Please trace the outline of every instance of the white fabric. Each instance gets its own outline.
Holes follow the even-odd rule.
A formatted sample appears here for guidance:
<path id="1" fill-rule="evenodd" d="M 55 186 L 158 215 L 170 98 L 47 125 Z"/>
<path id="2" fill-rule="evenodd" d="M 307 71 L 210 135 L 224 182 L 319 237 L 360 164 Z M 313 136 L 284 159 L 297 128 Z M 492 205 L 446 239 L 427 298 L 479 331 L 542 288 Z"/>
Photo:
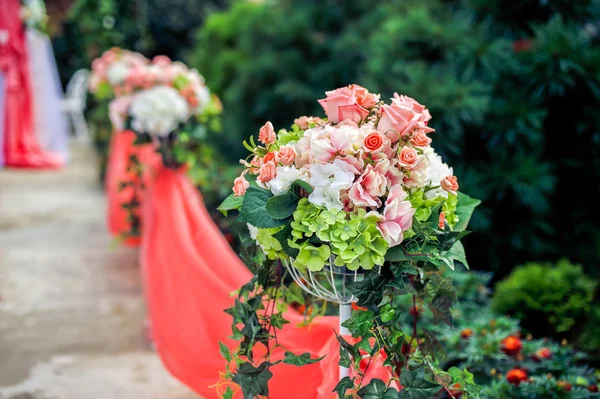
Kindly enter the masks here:
<path id="1" fill-rule="evenodd" d="M 6 94 L 4 73 L 0 72 L 0 167 L 4 165 L 4 141 L 3 136 L 4 138 L 5 110 L 5 100 Z"/>
<path id="2" fill-rule="evenodd" d="M 36 134 L 43 149 L 58 154 L 66 161 L 68 157 L 68 141 L 69 127 L 66 117 L 61 108 L 63 94 L 53 50 L 49 38 L 31 29 L 27 29 L 27 47 L 29 55 L 33 95 L 34 117 L 34 123 Z"/>

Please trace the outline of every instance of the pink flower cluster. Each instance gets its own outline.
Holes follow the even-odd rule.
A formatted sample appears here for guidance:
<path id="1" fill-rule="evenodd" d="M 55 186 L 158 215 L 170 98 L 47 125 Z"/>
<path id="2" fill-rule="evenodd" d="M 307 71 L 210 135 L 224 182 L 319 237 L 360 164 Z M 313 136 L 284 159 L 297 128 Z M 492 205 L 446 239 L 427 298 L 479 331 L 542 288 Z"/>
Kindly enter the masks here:
<path id="1" fill-rule="evenodd" d="M 282 145 L 272 124 L 268 121 L 259 131 L 259 141 L 264 145 L 256 147 L 251 159 L 241 161 L 246 167 L 241 176 L 235 181 L 234 192 L 236 196 L 243 196 L 250 185 L 245 178 L 246 173 L 256 175 L 256 182 L 260 187 L 271 190 L 275 196 L 281 194 L 296 180 L 304 180 L 314 188 L 307 200 L 315 205 L 347 212 L 364 209 L 377 217 L 379 230 L 391 246 L 400 244 L 403 239 L 403 233 L 411 228 L 415 211 L 410 202 L 410 195 L 421 188 L 432 196 L 456 195 L 458 188 L 457 178 L 430 146 L 432 140 L 428 135 L 435 130 L 428 126 L 431 116 L 427 108 L 408 96 L 395 94 L 389 105 L 382 102 L 379 95 L 371 93 L 363 87 L 354 84 L 349 86 L 326 92 L 326 98 L 319 101 L 327 116 L 327 120 L 303 117 L 295 121 L 300 130 L 297 139 Z M 288 138 L 291 132 L 283 131 Z"/>
<path id="2" fill-rule="evenodd" d="M 114 47 L 105 52 L 98 58 L 92 62 L 92 70 L 89 82 L 89 88 L 92 93 L 96 93 L 101 84 L 108 84 L 117 96 L 128 93 L 129 89 L 126 81 L 132 69 L 138 68 L 147 65 L 149 61 L 142 55 L 138 53 Z"/>

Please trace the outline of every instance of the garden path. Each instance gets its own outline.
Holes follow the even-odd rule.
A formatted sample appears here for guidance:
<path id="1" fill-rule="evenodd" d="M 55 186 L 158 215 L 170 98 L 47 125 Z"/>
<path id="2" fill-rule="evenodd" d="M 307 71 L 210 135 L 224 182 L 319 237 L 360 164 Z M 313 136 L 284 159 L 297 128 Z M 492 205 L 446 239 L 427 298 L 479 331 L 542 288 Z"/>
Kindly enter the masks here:
<path id="1" fill-rule="evenodd" d="M 198 397 L 168 374 L 144 337 L 143 327 L 146 314 L 136 250 L 113 245 L 105 227 L 105 201 L 97 179 L 94 151 L 80 144 L 73 144 L 73 160 L 64 170 L 47 172 L 0 170 L 0 399 L 154 399 L 190 399 Z"/>

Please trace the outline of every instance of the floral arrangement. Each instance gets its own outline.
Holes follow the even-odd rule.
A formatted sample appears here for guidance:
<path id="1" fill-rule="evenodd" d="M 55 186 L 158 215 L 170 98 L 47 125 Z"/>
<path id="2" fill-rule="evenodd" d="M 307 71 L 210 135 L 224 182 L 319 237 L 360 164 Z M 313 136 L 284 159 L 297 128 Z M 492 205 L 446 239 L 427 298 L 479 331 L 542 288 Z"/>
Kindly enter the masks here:
<path id="1" fill-rule="evenodd" d="M 269 342 L 283 323 L 282 307 L 263 304 L 289 302 L 285 281 L 290 269 L 281 266 L 281 262 L 301 271 L 318 272 L 325 269 L 356 272 L 359 278 L 346 287 L 358 299 L 350 318 L 341 324 L 351 332 L 352 339 L 340 336 L 340 366 L 352 368 L 351 377 L 344 377 L 334 391 L 340 399 L 361 398 L 428 398 L 443 392 L 453 398 L 451 385 L 460 384 L 462 397 L 477 398 L 479 391 L 467 369 L 442 370 L 439 366 L 439 342 L 435 335 L 418 327 L 419 311 L 427 307 L 436 323 L 452 324 L 451 306 L 457 301 L 450 278 L 441 272 L 458 262 L 468 267 L 461 239 L 468 233 L 465 229 L 479 201 L 459 192 L 458 179 L 431 146 L 434 129 L 429 126 L 431 115 L 425 106 L 407 96 L 395 94 L 390 103 L 383 102 L 379 96 L 356 84 L 326 92 L 326 98 L 319 101 L 328 119 L 301 116 L 289 130 L 276 130 L 268 121 L 260 130 L 257 145 L 253 138 L 243 144 L 252 154 L 242 162 L 244 170 L 234 183 L 233 192 L 220 206 L 221 211 L 239 210 L 239 221 L 246 222 L 264 257 L 256 269 L 256 278 L 239 290 L 236 306 L 227 310 L 233 317 L 232 331 L 242 341 L 237 351 L 225 353 L 229 364 L 223 376 L 243 391 L 244 397 L 250 398 L 268 395 L 269 368 L 280 361 L 271 357 Z M 297 356 L 287 349 L 282 363 L 300 365 L 318 362 L 307 353 Z M 390 380 L 364 379 L 372 362 L 389 371 Z M 259 342 L 267 347 L 267 354 L 259 359 L 252 357 L 252 347 Z M 406 329 L 401 322 L 406 312 L 413 316 L 413 324 Z M 410 313 L 397 299 L 409 297 Z M 256 375 L 260 370 L 261 384 L 248 384 Z M 261 327 L 248 326 L 249 320 Z"/>
<path id="2" fill-rule="evenodd" d="M 98 100 L 104 100 L 131 93 L 134 88 L 132 84 L 132 79 L 136 76 L 134 71 L 144 67 L 148 64 L 148 60 L 142 55 L 138 53 L 114 47 L 109 50 L 105 51 L 101 56 L 92 62 L 92 70 L 89 82 L 89 90 Z"/>
<path id="3" fill-rule="evenodd" d="M 277 134 L 269 121 L 259 131 L 259 145 L 245 143 L 252 154 L 249 159 L 241 161 L 245 169 L 234 185 L 234 196 L 245 200 L 237 200 L 233 206 L 241 205 L 240 218 L 261 231 L 257 235 L 258 243 L 273 257 L 291 256 L 295 267 L 317 271 L 328 265 L 347 268 L 351 270 L 366 269 L 384 265 L 388 251 L 400 246 L 393 253 L 412 251 L 421 238 L 413 226 L 413 221 L 426 222 L 436 210 L 436 226 L 440 231 L 454 229 L 460 220 L 456 210 L 459 198 L 457 177 L 430 145 L 432 140 L 428 135 L 435 130 L 427 125 L 431 117 L 427 109 L 412 98 L 396 94 L 389 105 L 381 102 L 379 97 L 356 84 L 328 92 L 326 98 L 319 101 L 327 114 L 328 120 L 304 117 L 297 120 L 291 131 L 281 130 Z M 263 208 L 255 208 L 260 198 L 265 199 Z M 251 188 L 247 175 L 257 176 Z"/>

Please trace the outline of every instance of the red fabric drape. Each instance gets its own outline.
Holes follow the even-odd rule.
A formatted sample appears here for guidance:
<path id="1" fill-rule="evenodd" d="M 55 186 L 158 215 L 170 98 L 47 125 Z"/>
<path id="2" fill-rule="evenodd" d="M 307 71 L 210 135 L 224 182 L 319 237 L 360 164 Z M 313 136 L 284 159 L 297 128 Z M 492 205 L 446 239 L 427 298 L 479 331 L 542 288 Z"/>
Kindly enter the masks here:
<path id="1" fill-rule="evenodd" d="M 62 164 L 61 158 L 57 155 L 43 151 L 39 143 L 34 130 L 33 95 L 29 72 L 29 61 L 26 49 L 24 28 L 20 16 L 20 0 L 0 0 L 0 31 L 8 32 L 8 42 L 0 45 L 0 70 L 5 74 L 6 82 L 6 90 L 5 109 L 0 111 L 4 113 L 4 142 L 1 147 L 4 152 L 5 165 L 11 167 L 36 168 L 56 168 Z"/>
<path id="2" fill-rule="evenodd" d="M 149 144 L 138 146 L 133 144 L 137 135 L 132 131 L 128 130 L 119 132 L 114 132 L 111 138 L 105 184 L 107 200 L 107 224 L 110 233 L 117 237 L 129 233 L 132 226 L 129 219 L 129 212 L 121 206 L 131 200 L 137 190 L 138 201 L 143 202 L 145 197 L 144 190 L 151 183 L 153 170 L 161 161 L 160 156 L 155 151 L 154 146 Z M 129 159 L 131 155 L 136 155 L 143 168 L 143 176 L 141 180 L 128 170 Z M 140 237 L 129 237 L 123 242 L 128 246 L 138 246 L 140 242 Z M 131 182 L 135 185 L 121 189 L 120 186 L 122 182 Z M 140 207 L 138 216 L 143 218 Z"/>
<path id="3" fill-rule="evenodd" d="M 149 190 L 144 205 L 144 225 L 142 232 L 141 261 L 154 340 L 163 362 L 172 374 L 207 399 L 216 398 L 216 390 L 210 387 L 219 379 L 219 372 L 225 368 L 225 362 L 219 353 L 218 340 L 230 345 L 234 344 L 227 338 L 231 333 L 231 317 L 222 311 L 234 302 L 229 294 L 251 279 L 251 274 L 230 247 L 210 217 L 198 192 L 182 171 L 163 169 Z M 274 378 L 269 387 L 272 399 L 304 399 L 331 398 L 330 393 L 338 378 L 336 359 L 326 363 L 332 367 L 325 374 L 321 363 L 300 367 L 280 364 L 274 367 Z M 278 336 L 279 342 L 296 353 L 309 352 L 315 356 L 328 353 L 334 359 L 339 348 L 333 338 L 338 322 L 338 317 L 319 318 L 311 327 L 296 328 L 303 316 L 291 310 L 284 316 L 291 321 Z"/>

